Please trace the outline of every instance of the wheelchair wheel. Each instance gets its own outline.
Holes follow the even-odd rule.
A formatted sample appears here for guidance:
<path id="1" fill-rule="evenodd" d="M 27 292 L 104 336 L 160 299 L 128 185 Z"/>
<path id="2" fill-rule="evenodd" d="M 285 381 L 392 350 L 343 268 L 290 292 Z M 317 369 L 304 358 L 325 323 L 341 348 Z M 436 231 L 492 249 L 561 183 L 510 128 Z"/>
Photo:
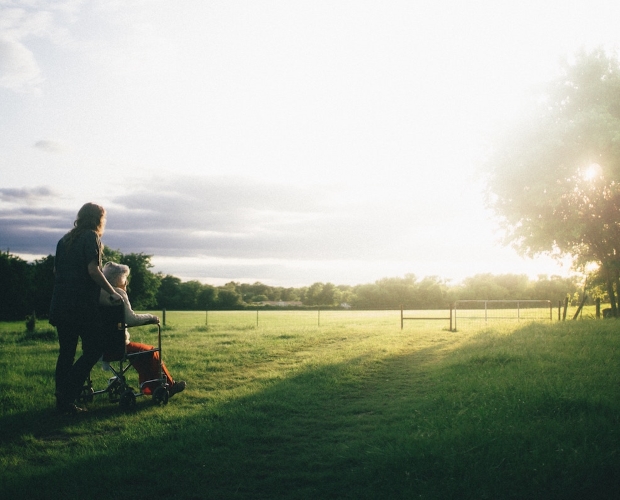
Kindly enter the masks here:
<path id="1" fill-rule="evenodd" d="M 162 405 L 166 405 L 168 402 L 169 396 L 168 392 L 165 387 L 161 386 L 158 386 L 153 393 L 153 399 L 157 404 Z"/>
<path id="2" fill-rule="evenodd" d="M 109 383 L 107 390 L 108 391 L 109 399 L 112 401 L 118 401 L 123 391 L 123 388 L 120 380 L 116 379 Z"/>
<path id="3" fill-rule="evenodd" d="M 130 411 L 135 409 L 136 403 L 136 397 L 133 392 L 133 391 L 129 389 L 123 392 L 120 398 L 119 404 L 121 408 L 125 411 Z"/>

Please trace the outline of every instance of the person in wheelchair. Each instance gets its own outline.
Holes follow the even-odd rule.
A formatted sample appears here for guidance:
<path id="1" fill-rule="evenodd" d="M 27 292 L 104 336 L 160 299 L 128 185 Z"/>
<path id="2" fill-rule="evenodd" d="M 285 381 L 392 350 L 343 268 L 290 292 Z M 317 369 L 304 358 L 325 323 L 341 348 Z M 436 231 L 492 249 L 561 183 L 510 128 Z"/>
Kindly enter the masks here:
<path id="1" fill-rule="evenodd" d="M 151 314 L 138 314 L 133 311 L 126 290 L 130 268 L 126 265 L 109 262 L 103 267 L 102 273 L 122 298 L 125 310 L 125 320 L 127 327 L 159 323 L 159 318 Z M 139 356 L 134 359 L 132 364 L 138 373 L 140 384 L 146 381 L 157 379 L 159 375 L 159 352 L 155 351 L 149 356 Z M 186 386 L 186 381 L 175 381 L 162 361 L 161 367 L 169 388 L 168 393 L 172 396 L 184 390 Z M 126 354 L 131 354 L 153 350 L 154 346 L 130 341 L 129 331 L 125 329 Z M 109 293 L 101 289 L 100 298 L 100 305 L 109 307 L 110 303 Z M 150 394 L 152 390 L 147 384 L 143 389 L 144 394 Z M 109 370 L 109 365 L 103 360 L 103 368 Z"/>

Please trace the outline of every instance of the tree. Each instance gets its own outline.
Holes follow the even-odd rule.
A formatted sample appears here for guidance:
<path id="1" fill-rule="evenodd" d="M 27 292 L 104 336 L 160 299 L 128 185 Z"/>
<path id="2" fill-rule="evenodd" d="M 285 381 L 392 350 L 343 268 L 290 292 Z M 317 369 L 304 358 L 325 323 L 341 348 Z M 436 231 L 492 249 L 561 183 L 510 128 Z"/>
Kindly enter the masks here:
<path id="1" fill-rule="evenodd" d="M 328 282 L 323 287 L 318 297 L 318 305 L 333 306 L 339 304 L 342 294 L 340 290 L 333 284 Z"/>
<path id="2" fill-rule="evenodd" d="M 19 320 L 23 319 L 32 312 L 31 305 L 29 302 L 29 292 L 31 288 L 31 268 L 27 262 L 20 258 L 7 252 L 0 251 L 0 321 L 6 321 Z M 49 311 L 49 303 L 47 308 Z"/>
<path id="3" fill-rule="evenodd" d="M 203 286 L 198 280 L 191 280 L 186 282 L 182 282 L 179 286 L 179 298 L 180 302 L 179 309 L 186 310 L 202 310 L 204 309 L 198 301 Z"/>
<path id="4" fill-rule="evenodd" d="M 489 205 L 501 218 L 506 234 L 506 242 L 512 244 L 521 254 L 531 256 L 543 253 L 559 256 L 570 255 L 577 267 L 597 262 L 605 276 L 612 309 L 616 313 L 616 298 L 620 289 L 620 193 L 620 62 L 600 49 L 589 53 L 581 52 L 571 61 L 563 62 L 558 76 L 533 97 L 526 116 L 506 132 L 487 162 L 488 181 L 487 200 Z"/>
<path id="5" fill-rule="evenodd" d="M 377 308 L 378 309 L 403 307 L 411 309 L 447 307 L 447 296 L 444 283 L 435 277 L 428 277 L 419 282 L 415 274 L 408 273 L 403 278 L 382 278 L 373 284 L 359 285 L 354 288 L 351 300 L 354 306 L 361 309 Z"/>
<path id="6" fill-rule="evenodd" d="M 546 299 L 551 300 L 554 306 L 558 301 L 562 301 L 568 296 L 573 296 L 580 291 L 580 285 L 575 277 L 564 278 L 559 276 L 552 276 L 549 278 L 543 275 L 539 275 L 537 280 L 530 285 L 530 294 L 528 298 L 535 299 Z M 589 293 L 590 297 L 593 294 Z"/>
<path id="7" fill-rule="evenodd" d="M 171 275 L 167 275 L 160 279 L 162 280 L 156 296 L 158 308 L 172 310 L 179 310 L 181 302 L 179 290 L 181 283 L 181 279 Z"/>
<path id="8" fill-rule="evenodd" d="M 198 309 L 203 310 L 207 310 L 212 308 L 216 305 L 217 301 L 217 292 L 216 288 L 210 285 L 204 284 L 202 287 L 197 298 L 197 303 Z"/>
<path id="9" fill-rule="evenodd" d="M 311 286 L 307 288 L 304 295 L 303 304 L 309 306 L 315 306 L 322 305 L 321 300 L 321 296 L 323 289 L 325 285 L 320 282 L 314 282 Z"/>
<path id="10" fill-rule="evenodd" d="M 241 295 L 237 292 L 234 286 L 230 286 L 228 284 L 223 287 L 219 287 L 217 291 L 217 304 L 219 308 L 226 309 L 233 309 L 238 306 L 242 305 L 242 299 Z"/>
<path id="11" fill-rule="evenodd" d="M 30 306 L 36 313 L 37 317 L 47 317 L 49 311 L 54 285 L 54 258 L 51 254 L 46 257 L 36 260 L 31 265 L 32 269 L 31 274 L 32 285 L 30 295 Z"/>

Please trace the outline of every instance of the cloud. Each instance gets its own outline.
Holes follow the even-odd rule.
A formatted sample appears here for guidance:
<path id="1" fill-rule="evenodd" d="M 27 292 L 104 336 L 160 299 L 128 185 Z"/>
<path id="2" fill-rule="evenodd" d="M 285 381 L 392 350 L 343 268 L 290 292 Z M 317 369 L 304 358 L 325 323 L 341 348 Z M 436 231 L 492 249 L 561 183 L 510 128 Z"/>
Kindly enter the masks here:
<path id="1" fill-rule="evenodd" d="M 244 177 L 176 175 L 141 179 L 107 178 L 100 188 L 102 193 L 118 191 L 118 195 L 109 198 L 97 197 L 97 202 L 104 205 L 108 214 L 103 243 L 124 253 L 144 253 L 152 256 L 158 270 L 188 279 L 267 280 L 289 275 L 295 283 L 306 283 L 315 272 L 317 280 L 341 280 L 350 282 L 355 274 L 383 276 L 387 269 L 408 268 L 403 262 L 417 262 L 415 273 L 425 260 L 458 262 L 460 254 L 469 255 L 473 249 L 462 243 L 456 252 L 454 234 L 477 222 L 469 215 L 461 219 L 458 211 L 444 212 L 415 203 L 411 198 L 395 198 L 391 190 L 386 197 L 378 187 L 369 193 L 358 192 L 358 186 L 271 182 Z M 67 208 L 67 194 L 59 195 L 46 187 L 0 190 L 0 203 L 11 204 L 10 208 L 0 212 L 0 248 L 9 248 L 16 253 L 47 255 L 54 252 L 57 240 L 70 229 L 79 206 Z M 481 235 L 477 244 L 486 244 Z"/>
<path id="2" fill-rule="evenodd" d="M 41 187 L 25 188 L 0 188 L 0 201 L 8 202 L 31 203 L 43 200 L 48 200 L 57 196 L 56 192 L 50 188 L 45 186 L 39 186 Z"/>
<path id="3" fill-rule="evenodd" d="M 237 178 L 187 176 L 170 180 L 156 179 L 149 181 L 149 190 L 142 187 L 115 198 L 108 210 L 108 221 L 105 238 L 107 245 L 126 251 L 138 251 L 161 256 L 206 256 L 227 258 L 332 259 L 354 258 L 379 254 L 385 257 L 400 255 L 403 246 L 398 244 L 399 236 L 385 208 L 376 205 L 357 202 L 343 203 L 336 187 L 316 186 L 300 186 L 283 183 L 263 183 Z M 396 244 L 392 249 L 386 247 L 386 239 L 391 237 Z"/>
<path id="4" fill-rule="evenodd" d="M 34 147 L 43 151 L 54 153 L 61 153 L 66 151 L 67 147 L 62 143 L 58 141 L 50 140 L 38 140 L 34 145 Z"/>
<path id="5" fill-rule="evenodd" d="M 0 209 L 0 249 L 9 249 L 14 253 L 21 253 L 33 255 L 46 255 L 53 254 L 58 240 L 70 227 L 70 221 L 74 220 L 76 214 L 65 209 L 41 207 L 18 206 L 8 209 Z M 37 189 L 25 190 L 0 189 L 0 201 L 20 202 L 24 205 L 28 205 L 32 199 L 37 197 L 36 193 Z"/>
<path id="6" fill-rule="evenodd" d="M 419 206 L 398 203 L 391 205 L 379 197 L 352 196 L 345 187 L 260 182 L 237 177 L 177 176 L 144 180 L 112 179 L 113 186 L 101 185 L 101 192 L 126 189 L 111 199 L 100 199 L 108 213 L 108 221 L 103 239 L 103 244 L 126 253 L 143 253 L 153 256 L 154 271 L 177 276 L 184 280 L 195 279 L 214 284 L 222 284 L 228 281 L 257 281 L 284 286 L 299 286 L 317 281 L 344 283 L 369 282 L 384 276 L 393 276 L 408 272 L 424 275 L 457 276 L 468 275 L 492 265 L 497 252 L 480 236 L 475 250 L 454 237 L 455 231 L 477 221 L 462 219 L 436 219 L 432 212 L 420 212 Z M 66 208 L 68 193 L 58 194 L 47 186 L 27 188 L 0 188 L 0 248 L 17 254 L 36 256 L 54 254 L 57 240 L 72 227 L 79 205 Z"/>
<path id="7" fill-rule="evenodd" d="M 42 81 L 41 72 L 33 53 L 29 50 L 19 41 L 5 37 L 0 37 L 0 87 L 2 87 L 17 92 L 35 92 Z"/>
<path id="8" fill-rule="evenodd" d="M 0 87 L 19 93 L 39 93 L 41 84 L 44 80 L 41 68 L 32 50 L 27 47 L 32 40 L 41 39 L 46 43 L 61 44 L 66 46 L 71 45 L 71 38 L 68 31 L 57 18 L 61 17 L 72 23 L 76 21 L 75 14 L 82 2 L 77 0 L 72 0 L 53 2 L 41 2 L 36 0 L 23 3 L 24 7 L 16 7 L 0 5 Z"/>
<path id="9" fill-rule="evenodd" d="M 56 242 L 67 230 L 75 217 L 75 212 L 57 206 L 62 197 L 53 189 L 46 186 L 27 188 L 0 188 L 0 249 L 9 249 L 16 253 L 39 255 L 46 255 L 54 253 Z"/>

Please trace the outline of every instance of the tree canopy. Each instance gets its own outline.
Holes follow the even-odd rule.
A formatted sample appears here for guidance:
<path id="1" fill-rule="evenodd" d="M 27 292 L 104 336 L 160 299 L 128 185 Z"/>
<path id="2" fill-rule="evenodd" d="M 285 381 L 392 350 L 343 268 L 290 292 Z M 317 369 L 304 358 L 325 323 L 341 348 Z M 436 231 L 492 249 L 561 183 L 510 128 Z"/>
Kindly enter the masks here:
<path id="1" fill-rule="evenodd" d="M 589 53 L 580 52 L 573 59 L 562 62 L 558 76 L 533 94 L 521 120 L 509 127 L 497 144 L 487 163 L 487 202 L 500 218 L 506 233 L 506 240 L 522 254 L 531 256 L 543 253 L 559 256 L 569 255 L 578 266 L 596 262 L 605 276 L 612 306 L 616 310 L 615 296 L 619 289 L 618 272 L 620 268 L 620 221 L 618 217 L 620 206 L 620 63 L 616 57 L 600 49 Z"/>

